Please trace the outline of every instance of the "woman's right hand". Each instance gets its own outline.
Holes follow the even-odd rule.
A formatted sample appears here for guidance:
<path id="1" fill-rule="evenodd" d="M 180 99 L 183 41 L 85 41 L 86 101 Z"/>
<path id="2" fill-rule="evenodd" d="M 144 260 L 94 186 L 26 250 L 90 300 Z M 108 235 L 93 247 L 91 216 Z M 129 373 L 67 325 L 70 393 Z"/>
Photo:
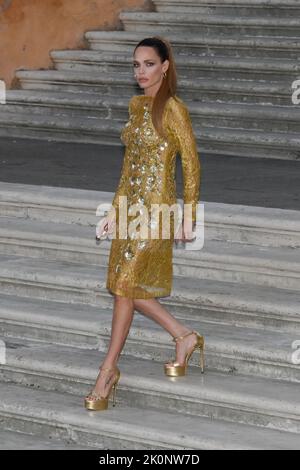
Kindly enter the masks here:
<path id="1" fill-rule="evenodd" d="M 96 240 L 108 238 L 107 237 L 107 235 L 113 233 L 115 225 L 116 220 L 115 219 L 115 214 L 111 215 L 110 214 L 101 219 L 98 223 L 96 227 Z"/>

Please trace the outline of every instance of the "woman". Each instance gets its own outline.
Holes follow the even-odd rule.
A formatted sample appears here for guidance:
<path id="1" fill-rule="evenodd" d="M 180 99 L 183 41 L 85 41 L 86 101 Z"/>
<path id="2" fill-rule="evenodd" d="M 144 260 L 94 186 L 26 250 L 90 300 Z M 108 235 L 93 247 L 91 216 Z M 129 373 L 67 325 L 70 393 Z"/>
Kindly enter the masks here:
<path id="1" fill-rule="evenodd" d="M 171 46 L 165 39 L 158 36 L 144 39 L 138 43 L 134 51 L 135 78 L 145 94 L 133 96 L 129 104 L 129 119 L 122 131 L 121 138 L 126 147 L 120 181 L 112 203 L 112 210 L 101 221 L 98 228 L 100 234 L 110 234 L 115 230 L 111 245 L 106 288 L 115 295 L 110 344 L 96 381 L 95 387 L 85 399 L 85 408 L 92 410 L 100 410 L 107 409 L 110 394 L 113 390 L 113 406 L 115 402 L 115 394 L 120 374 L 117 364 L 131 325 L 135 308 L 158 323 L 170 333 L 176 343 L 176 361 L 164 364 L 165 374 L 169 376 L 180 376 L 185 375 L 189 358 L 196 349 L 200 350 L 201 369 L 204 370 L 204 338 L 197 332 L 191 330 L 175 319 L 155 298 L 170 295 L 172 280 L 172 250 L 174 240 L 191 241 L 196 218 L 196 205 L 199 197 L 200 175 L 200 165 L 197 152 L 197 147 L 188 110 L 184 103 L 175 95 L 176 87 L 176 72 Z M 182 222 L 174 228 L 174 212 L 169 217 L 169 238 L 162 235 L 162 215 L 159 219 L 145 218 L 139 226 L 159 229 L 158 235 L 138 238 L 137 232 L 132 231 L 130 235 L 121 236 L 121 201 L 125 197 L 128 207 L 138 204 L 148 211 L 153 204 L 165 203 L 169 207 L 176 202 L 175 166 L 177 151 L 181 154 L 184 182 L 184 204 L 190 204 L 191 211 L 188 218 L 185 214 Z M 131 213 L 126 211 L 127 220 L 124 227 L 130 228 L 134 218 Z"/>

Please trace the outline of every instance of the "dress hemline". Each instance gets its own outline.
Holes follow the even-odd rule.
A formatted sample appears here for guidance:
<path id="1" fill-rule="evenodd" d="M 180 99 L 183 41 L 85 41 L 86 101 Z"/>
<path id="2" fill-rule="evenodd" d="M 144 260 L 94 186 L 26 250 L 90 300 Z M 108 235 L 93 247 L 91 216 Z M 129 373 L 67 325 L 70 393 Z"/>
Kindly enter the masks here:
<path id="1" fill-rule="evenodd" d="M 128 294 L 128 290 L 117 288 L 119 287 L 110 287 L 107 285 L 106 287 L 111 293 L 125 297 L 129 298 L 138 299 L 144 299 L 157 298 L 170 296 L 171 292 L 165 293 L 160 292 L 149 294 L 144 294 L 141 296 L 140 294 L 134 295 L 130 295 Z"/>

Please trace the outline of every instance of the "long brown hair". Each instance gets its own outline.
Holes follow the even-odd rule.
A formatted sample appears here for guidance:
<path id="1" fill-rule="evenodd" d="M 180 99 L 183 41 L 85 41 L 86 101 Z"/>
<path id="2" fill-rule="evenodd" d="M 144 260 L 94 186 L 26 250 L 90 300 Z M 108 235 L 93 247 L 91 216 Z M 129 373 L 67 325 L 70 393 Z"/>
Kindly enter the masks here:
<path id="1" fill-rule="evenodd" d="M 171 46 L 168 40 L 160 36 L 156 36 L 145 38 L 138 43 L 133 52 L 140 46 L 144 46 L 153 47 L 156 51 L 162 62 L 168 59 L 169 63 L 168 69 L 166 72 L 166 77 L 162 81 L 161 85 L 153 100 L 152 107 L 152 122 L 159 135 L 160 135 L 165 137 L 162 120 L 164 108 L 167 101 L 170 97 L 175 97 L 177 88 L 177 80 L 176 67 Z"/>

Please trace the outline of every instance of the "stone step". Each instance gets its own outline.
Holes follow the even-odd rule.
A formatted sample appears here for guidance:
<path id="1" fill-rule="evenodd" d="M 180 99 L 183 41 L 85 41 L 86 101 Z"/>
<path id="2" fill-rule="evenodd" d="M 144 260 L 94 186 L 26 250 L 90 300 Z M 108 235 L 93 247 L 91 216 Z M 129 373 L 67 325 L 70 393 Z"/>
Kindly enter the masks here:
<path id="1" fill-rule="evenodd" d="M 203 320 L 218 321 L 256 327 L 266 327 L 270 329 L 279 329 L 299 334 L 300 330 L 300 300 L 298 291 L 254 285 L 203 279 L 199 280 L 185 277 L 174 277 L 172 293 L 166 298 L 162 298 L 162 302 L 171 307 L 174 314 L 182 315 L 184 311 L 184 319 L 200 315 Z M 47 260 L 0 254 L 0 293 L 8 295 L 17 295 L 42 299 L 85 304 L 104 307 L 111 306 L 113 302 L 113 297 L 106 288 L 106 281 L 107 267 L 97 266 L 59 260 Z"/>
<path id="2" fill-rule="evenodd" d="M 67 92 L 67 93 L 57 91 L 29 90 L 24 90 L 7 90 L 6 97 L 5 112 L 9 112 L 23 114 L 45 114 L 53 116 L 65 116 L 69 119 L 76 117 L 80 117 L 91 120 L 94 119 L 106 119 L 124 122 L 128 119 L 128 104 L 131 97 L 104 96 L 94 93 Z M 278 106 L 278 113 L 283 108 Z"/>
<path id="3" fill-rule="evenodd" d="M 167 12 L 136 12 L 124 10 L 120 12 L 119 17 L 126 31 L 136 31 L 154 34 L 164 34 L 170 31 L 189 32 L 230 37 L 237 34 L 244 35 L 271 36 L 299 37 L 300 20 L 299 16 L 283 17 L 270 17 L 249 15 L 245 16 L 237 15 L 235 11 L 232 15 L 226 16 L 220 13 L 202 14 Z"/>
<path id="4" fill-rule="evenodd" d="M 178 95 L 185 100 L 192 100 L 200 102 L 250 103 L 291 106 L 291 81 L 274 81 L 232 80 L 224 79 L 220 78 L 214 81 L 207 78 L 196 78 L 192 79 L 178 78 Z M 15 73 L 22 88 L 28 90 L 41 90 L 67 92 L 94 93 L 100 94 L 103 99 L 109 96 L 131 96 L 135 94 L 140 94 L 140 89 L 136 84 L 131 73 L 114 76 L 110 73 L 100 73 L 91 72 L 87 73 L 71 71 L 45 70 L 20 70 Z"/>
<path id="5" fill-rule="evenodd" d="M 199 226 L 199 239 L 198 244 L 190 244 L 185 248 L 173 248 L 173 275 L 181 277 L 191 277 L 199 280 L 206 279 L 272 287 L 300 291 L 300 250 L 288 248 L 259 247 L 242 243 L 236 243 L 211 240 L 205 238 L 205 228 Z M 100 246 L 96 245 L 95 238 L 95 227 L 70 226 L 70 224 L 54 223 L 9 217 L 0 217 L 0 253 L 51 260 L 60 260 L 107 267 L 111 240 L 104 240 Z M 202 244 L 200 237 L 204 237 Z"/>
<path id="6" fill-rule="evenodd" d="M 65 116 L 37 115 L 23 115 L 12 113 L 6 113 L 5 110 L 0 111 L 0 136 L 26 138 L 43 139 L 68 142 L 95 143 L 110 145 L 122 145 L 120 135 L 122 126 L 121 122 L 105 119 L 91 119 L 87 121 L 84 117 L 74 117 L 70 120 L 66 120 Z M 298 160 L 300 156 L 300 138 L 298 133 L 264 132 L 256 130 L 204 127 L 195 124 L 193 128 L 198 144 L 198 151 L 213 154 L 265 158 L 274 158 L 292 160 Z"/>
<path id="7" fill-rule="evenodd" d="M 283 432 L 271 429 L 257 428 L 247 425 L 213 420 L 196 416 L 187 416 L 180 414 L 180 428 L 178 428 L 178 413 L 118 405 L 103 412 L 92 414 L 83 408 L 83 398 L 52 391 L 33 390 L 27 387 L 11 384 L 3 384 L 0 408 L 0 414 L 4 429 L 26 430 L 33 434 L 44 437 L 59 438 L 62 442 L 66 442 L 103 449 L 232 449 L 299 449 L 299 434 Z"/>
<path id="8" fill-rule="evenodd" d="M 0 182 L 0 217 L 26 218 L 30 220 L 67 224 L 74 224 L 87 227 L 94 227 L 100 219 L 96 214 L 97 207 L 101 204 L 110 204 L 115 193 L 109 192 L 85 190 L 81 189 L 53 187 L 47 186 Z M 260 247 L 266 246 L 275 247 L 288 247 L 293 248 L 300 247 L 300 220 L 299 211 L 274 208 L 257 207 L 200 201 L 204 205 L 205 229 L 205 239 L 236 242 L 256 245 Z M 178 203 L 182 204 L 182 199 L 178 198 Z"/>
<path id="9" fill-rule="evenodd" d="M 189 415 L 250 425 L 255 429 L 260 428 L 274 429 L 290 433 L 300 433 L 300 407 L 299 384 L 282 382 L 270 379 L 227 374 L 219 372 L 207 372 L 201 375 L 199 367 L 189 367 L 187 376 L 175 381 L 170 379 L 164 375 L 163 366 L 152 361 L 122 356 L 118 364 L 121 372 L 120 387 L 118 394 L 120 412 L 123 407 L 135 406 L 142 409 L 146 412 L 151 408 L 158 411 L 177 414 L 177 418 Z M 31 341 L 11 339 L 6 340 L 7 357 L 5 365 L 1 365 L 2 381 L 43 390 L 75 395 L 81 400 L 89 391 L 94 382 L 99 366 L 103 361 L 105 355 L 96 351 L 53 345 Z"/>
<path id="10" fill-rule="evenodd" d="M 68 120 L 64 115 L 46 114 L 34 114 L 30 115 L 15 113 L 7 113 L 0 109 L 0 136 L 8 137 L 27 138 L 54 141 L 92 143 L 111 145 L 122 145 L 120 137 L 122 126 L 121 122 L 103 118 L 87 120 L 84 116 L 75 116 Z"/>
<path id="11" fill-rule="evenodd" d="M 91 448 L 82 446 L 78 442 L 78 445 L 70 444 L 66 438 L 66 442 L 62 442 L 58 439 L 43 438 L 36 435 L 26 434 L 20 431 L 16 432 L 8 430 L 0 430 L 0 450 L 8 450 L 12 451 L 19 450 L 91 450 Z"/>
<path id="12" fill-rule="evenodd" d="M 245 36 L 233 35 L 230 37 L 220 37 L 219 35 L 197 34 L 186 32 L 179 32 L 173 33 L 170 31 L 163 35 L 171 42 L 175 54 L 185 55 L 198 57 L 202 56 L 209 57 L 227 56 L 232 57 L 276 58 L 291 59 L 297 60 L 299 56 L 300 43 L 300 39 L 296 37 L 281 37 L 253 36 L 249 35 Z M 132 53 L 138 42 L 143 39 L 145 35 L 141 32 L 121 31 L 89 31 L 85 33 L 85 37 L 88 42 L 91 49 L 104 52 Z"/>
<path id="13" fill-rule="evenodd" d="M 11 90 L 7 92 L 5 112 L 31 115 L 36 114 L 41 114 L 65 116 L 69 119 L 75 117 L 83 117 L 87 119 L 107 119 L 125 122 L 128 118 L 128 105 L 130 97 L 121 98 L 109 96 L 103 99 L 96 94 L 69 93 L 25 90 Z M 193 124 L 204 127 L 208 126 L 215 127 L 240 128 L 256 130 L 300 133 L 300 110 L 295 106 L 282 106 L 250 104 L 206 103 L 199 103 L 191 101 L 185 102 L 189 109 Z"/>
<path id="14" fill-rule="evenodd" d="M 221 5 L 219 0 L 201 0 L 200 2 L 196 0 L 152 0 L 158 12 L 166 12 L 191 13 L 195 15 L 202 14 L 208 15 L 213 14 L 231 15 L 250 16 L 255 16 L 253 15 L 268 17 L 281 18 L 299 16 L 300 14 L 300 6 L 298 0 L 222 0 Z"/>
<path id="15" fill-rule="evenodd" d="M 298 59 L 282 58 L 271 58 L 217 57 L 198 57 L 186 55 L 175 55 L 176 66 L 180 77 L 189 79 L 198 78 L 207 78 L 218 80 L 222 75 L 222 79 L 270 80 L 286 80 L 289 85 L 292 81 L 297 79 L 300 72 L 300 67 Z M 106 52 L 90 50 L 52 50 L 50 55 L 54 63 L 55 69 L 63 71 L 91 71 L 101 73 L 103 72 L 120 75 L 131 70 L 133 74 L 132 55 L 130 51 L 125 52 Z"/>
<path id="16" fill-rule="evenodd" d="M 18 297 L 0 294 L 0 330 L 2 340 L 9 344 L 14 338 L 23 344 L 25 339 L 90 350 L 97 350 L 103 353 L 107 350 L 110 338 L 111 319 L 112 313 L 111 309 L 78 304 L 68 304 L 60 302 Z M 205 363 L 206 371 L 220 371 L 230 374 L 239 374 L 262 377 L 294 382 L 300 382 L 300 367 L 297 363 L 297 357 L 292 347 L 297 335 L 292 338 L 290 333 L 227 324 L 223 321 L 218 323 L 195 318 L 188 321 L 189 327 L 205 336 Z M 133 357 L 163 363 L 175 356 L 174 344 L 170 340 L 170 336 L 159 326 L 136 310 L 130 331 L 122 353 L 123 357 L 129 358 Z M 189 363 L 192 367 L 199 364 L 198 352 L 191 356 Z M 21 350 L 19 345 L 15 352 L 20 357 Z M 15 351 L 9 350 L 9 355 Z"/>

